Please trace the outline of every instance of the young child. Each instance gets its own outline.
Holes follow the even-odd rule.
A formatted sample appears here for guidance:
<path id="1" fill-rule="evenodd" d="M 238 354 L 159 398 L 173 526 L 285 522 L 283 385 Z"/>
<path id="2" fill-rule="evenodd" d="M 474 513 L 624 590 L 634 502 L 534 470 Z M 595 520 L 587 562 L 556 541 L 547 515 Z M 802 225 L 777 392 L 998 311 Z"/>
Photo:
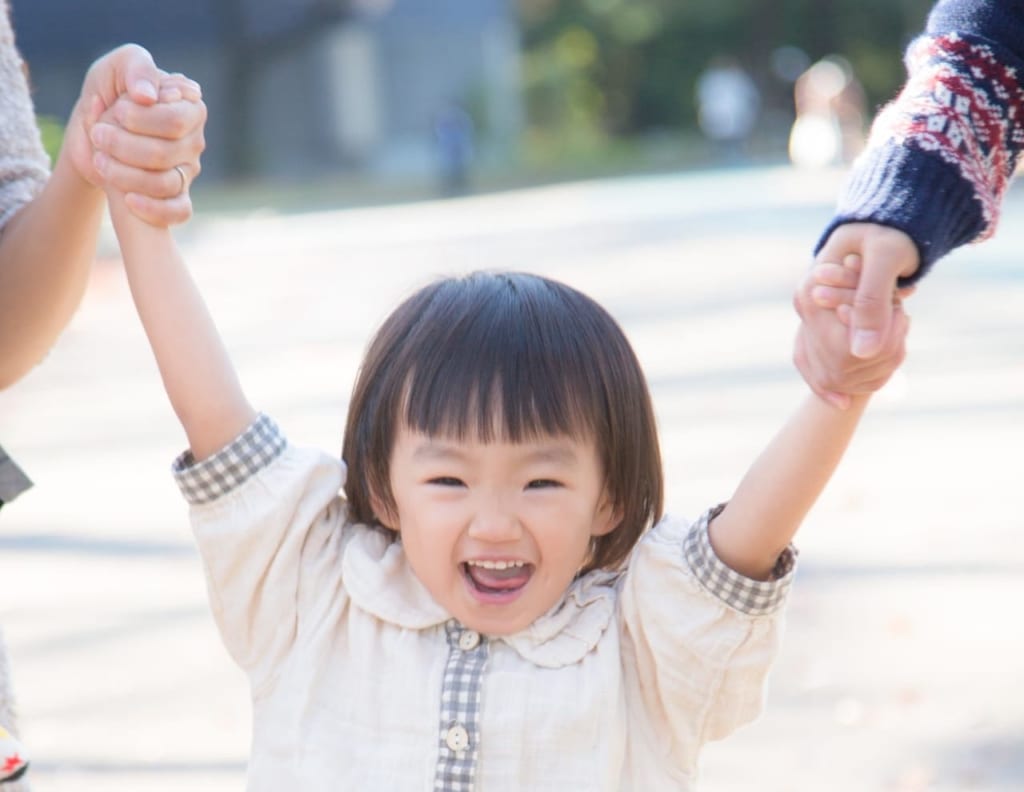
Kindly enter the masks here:
<path id="1" fill-rule="evenodd" d="M 844 412 L 810 395 L 753 465 L 728 503 L 711 508 L 694 523 L 662 516 L 662 470 L 650 395 L 631 347 L 611 316 L 590 299 L 563 284 L 523 273 L 481 273 L 440 280 L 417 291 L 391 314 L 368 346 L 351 398 L 342 457 L 293 446 L 272 419 L 250 407 L 213 324 L 167 231 L 137 222 L 111 194 L 111 210 L 134 300 L 190 448 L 174 464 L 203 558 L 213 612 L 228 650 L 250 678 L 254 710 L 249 790 L 694 790 L 699 750 L 756 717 L 779 636 L 782 607 L 793 576 L 792 535 L 836 467 L 868 400 L 857 396 Z M 836 320 L 834 344 L 846 344 L 846 328 Z M 908 329 L 897 305 L 894 320 L 900 333 Z"/>

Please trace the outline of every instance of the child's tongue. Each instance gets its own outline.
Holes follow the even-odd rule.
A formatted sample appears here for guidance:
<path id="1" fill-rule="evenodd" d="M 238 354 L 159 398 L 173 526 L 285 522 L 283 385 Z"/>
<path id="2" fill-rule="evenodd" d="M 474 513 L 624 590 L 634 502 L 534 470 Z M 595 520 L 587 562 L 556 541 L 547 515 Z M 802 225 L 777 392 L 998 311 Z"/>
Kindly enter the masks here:
<path id="1" fill-rule="evenodd" d="M 467 563 L 467 570 L 470 577 L 477 586 L 486 589 L 508 590 L 522 587 L 528 580 L 531 573 L 531 567 L 527 565 L 502 569 L 487 568 Z"/>

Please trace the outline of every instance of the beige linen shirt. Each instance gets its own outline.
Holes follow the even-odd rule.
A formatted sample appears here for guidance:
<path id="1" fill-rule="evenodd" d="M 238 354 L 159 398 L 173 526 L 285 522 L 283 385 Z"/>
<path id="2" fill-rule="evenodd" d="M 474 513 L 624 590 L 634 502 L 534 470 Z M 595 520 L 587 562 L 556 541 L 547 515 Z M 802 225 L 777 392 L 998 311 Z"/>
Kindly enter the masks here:
<path id="1" fill-rule="evenodd" d="M 251 680 L 254 718 L 249 790 L 334 790 L 621 791 L 693 790 L 701 745 L 729 733 L 758 714 L 767 670 L 776 652 L 782 603 L 792 577 L 793 551 L 784 554 L 776 581 L 761 583 L 742 578 L 711 555 L 706 517 L 694 525 L 666 517 L 639 542 L 624 573 L 592 572 L 575 581 L 561 603 L 519 635 L 488 638 L 461 627 L 432 598 L 409 567 L 400 542 L 378 529 L 348 522 L 341 490 L 346 472 L 339 458 L 287 444 L 273 423 L 263 416 L 240 437 L 212 458 L 196 465 L 187 453 L 174 465 L 178 482 L 191 503 L 192 520 L 205 567 L 213 611 L 226 646 Z M 453 675 L 451 670 L 471 656 L 480 659 L 475 671 Z M 461 764 L 461 775 L 448 773 L 446 762 Z"/>

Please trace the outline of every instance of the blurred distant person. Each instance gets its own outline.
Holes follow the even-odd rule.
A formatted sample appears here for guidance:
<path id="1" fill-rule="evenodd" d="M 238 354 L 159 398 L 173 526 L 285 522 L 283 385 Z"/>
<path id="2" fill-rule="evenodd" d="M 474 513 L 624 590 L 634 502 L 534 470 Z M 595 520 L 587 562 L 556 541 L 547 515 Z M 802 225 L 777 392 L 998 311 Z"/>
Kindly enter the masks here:
<path id="1" fill-rule="evenodd" d="M 794 98 L 796 117 L 790 134 L 789 151 L 791 161 L 797 166 L 817 168 L 844 164 L 852 161 L 863 148 L 866 102 L 863 90 L 850 65 L 846 60 L 837 56 L 830 56 L 815 63 L 796 80 L 794 87 Z"/>
<path id="2" fill-rule="evenodd" d="M 719 56 L 712 60 L 708 67 L 698 78 L 696 88 L 696 98 L 698 109 L 698 122 L 705 136 L 714 143 L 723 158 L 732 162 L 744 158 L 746 144 L 757 120 L 760 108 L 760 93 L 754 82 L 733 57 Z"/>
<path id="3" fill-rule="evenodd" d="M 474 155 L 475 128 L 471 117 L 458 103 L 452 102 L 445 105 L 438 113 L 435 119 L 433 131 L 440 172 L 442 194 L 449 196 L 464 194 L 469 188 L 469 175 Z"/>
<path id="4" fill-rule="evenodd" d="M 0 0 L 0 389 L 13 384 L 43 357 L 71 316 L 83 294 L 95 247 L 104 201 L 101 185 L 115 185 L 124 192 L 127 207 L 141 218 L 164 224 L 182 222 L 192 214 L 187 185 L 198 175 L 206 113 L 197 84 L 180 75 L 169 75 L 156 67 L 148 52 L 132 44 L 117 49 L 98 59 L 86 74 L 80 95 L 66 127 L 64 143 L 52 173 L 37 128 L 24 65 L 16 49 L 6 4 Z M 17 781 L 29 764 L 25 750 L 13 734 L 13 700 L 4 645 L 0 635 L 0 781 L 5 792 L 26 791 L 25 781 Z M 30 486 L 30 481 L 0 447 L 0 507 Z M 96 124 L 100 113 L 113 106 L 112 123 Z"/>
<path id="5" fill-rule="evenodd" d="M 939 258 L 962 244 L 985 239 L 995 232 L 1003 199 L 1024 147 L 1024 3 L 1019 0 L 940 0 L 930 12 L 925 33 L 913 41 L 906 52 L 908 80 L 898 97 L 875 118 L 867 148 L 855 164 L 840 197 L 836 213 L 826 228 L 816 252 L 819 276 L 808 276 L 794 297 L 802 322 L 794 353 L 801 372 L 814 391 L 842 398 L 861 391 L 871 381 L 873 366 L 892 352 L 895 344 L 889 318 L 889 305 L 896 286 L 916 283 Z M 838 355 L 812 340 L 841 304 L 852 305 L 851 330 L 846 348 Z M 843 266 L 849 259 L 856 267 Z"/>

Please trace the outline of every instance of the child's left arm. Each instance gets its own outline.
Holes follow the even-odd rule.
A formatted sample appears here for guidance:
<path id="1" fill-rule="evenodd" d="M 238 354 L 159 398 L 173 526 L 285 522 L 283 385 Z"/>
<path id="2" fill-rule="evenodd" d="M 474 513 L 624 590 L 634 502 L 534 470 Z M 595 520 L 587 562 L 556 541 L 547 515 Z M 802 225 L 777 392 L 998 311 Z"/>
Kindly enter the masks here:
<path id="1" fill-rule="evenodd" d="M 736 571 L 751 578 L 765 580 L 770 578 L 776 562 L 837 467 L 870 398 L 870 394 L 852 395 L 848 409 L 840 409 L 815 395 L 810 395 L 751 466 L 727 506 L 712 523 L 709 530 L 711 543 L 721 560 Z M 815 341 L 840 348 L 848 343 L 849 311 L 847 307 L 833 313 L 833 322 Z M 893 333 L 901 342 L 910 325 L 897 297 L 893 305 Z M 885 371 L 878 371 L 871 388 L 876 391 L 903 361 L 901 355 L 889 359 Z"/>
<path id="2" fill-rule="evenodd" d="M 152 225 L 133 214 L 129 196 L 107 187 L 110 213 L 120 245 L 128 281 L 136 308 L 154 354 L 167 395 L 187 435 L 192 455 L 198 461 L 204 460 L 239 436 L 256 419 L 256 413 L 247 400 L 218 331 L 201 295 L 192 279 L 168 228 Z M 179 91 L 173 91 L 168 101 L 190 101 Z M 117 107 L 106 112 L 116 118 Z"/>

